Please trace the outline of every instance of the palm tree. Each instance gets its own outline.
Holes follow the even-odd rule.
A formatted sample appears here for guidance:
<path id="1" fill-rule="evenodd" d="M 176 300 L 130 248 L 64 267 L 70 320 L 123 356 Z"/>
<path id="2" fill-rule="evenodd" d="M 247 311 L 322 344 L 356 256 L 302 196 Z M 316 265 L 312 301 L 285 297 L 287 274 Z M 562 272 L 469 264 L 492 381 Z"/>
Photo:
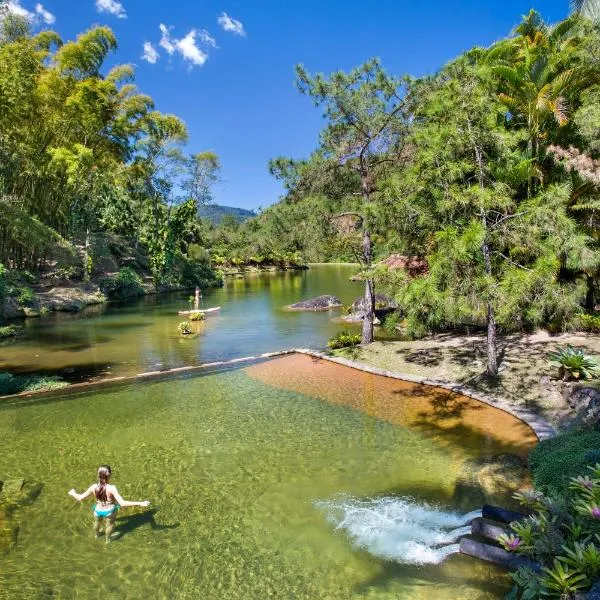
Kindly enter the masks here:
<path id="1" fill-rule="evenodd" d="M 600 0 L 571 0 L 571 7 L 573 12 L 581 14 L 583 16 L 593 20 L 600 20 Z"/>
<path id="2" fill-rule="evenodd" d="M 487 61 L 500 84 L 499 99 L 509 110 L 509 117 L 515 125 L 525 127 L 528 132 L 528 156 L 535 161 L 539 158 L 541 145 L 550 142 L 549 135 L 553 128 L 565 125 L 569 118 L 569 97 L 579 88 L 586 85 L 586 75 L 575 68 L 565 68 L 569 54 L 575 50 L 576 17 L 572 17 L 553 27 L 546 26 L 536 11 L 532 11 L 517 28 L 515 37 L 494 47 L 489 51 Z"/>

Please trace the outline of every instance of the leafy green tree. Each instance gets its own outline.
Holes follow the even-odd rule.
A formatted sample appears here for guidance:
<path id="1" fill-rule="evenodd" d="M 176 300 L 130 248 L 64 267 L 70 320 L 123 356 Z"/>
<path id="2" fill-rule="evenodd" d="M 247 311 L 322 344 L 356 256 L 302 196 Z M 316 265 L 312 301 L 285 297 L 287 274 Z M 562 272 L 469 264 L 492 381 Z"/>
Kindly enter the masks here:
<path id="1" fill-rule="evenodd" d="M 577 224 L 567 213 L 565 200 L 569 189 L 558 187 L 550 188 L 530 197 L 519 195 L 519 187 L 529 170 L 523 168 L 519 134 L 503 127 L 503 107 L 495 95 L 493 85 L 486 72 L 463 59 L 447 67 L 438 78 L 421 88 L 412 141 L 416 156 L 406 185 L 413 188 L 407 207 L 413 215 L 409 226 L 422 230 L 429 270 L 425 276 L 415 279 L 402 276 L 398 284 L 399 298 L 408 315 L 409 325 L 415 329 L 435 330 L 453 324 L 484 323 L 487 331 L 487 374 L 494 377 L 498 372 L 497 327 L 507 330 L 517 327 L 535 326 L 549 319 L 560 320 L 576 311 L 582 295 L 582 286 L 561 284 L 557 279 L 562 253 L 588 252 L 589 238 L 578 232 Z"/>
<path id="2" fill-rule="evenodd" d="M 219 173 L 221 169 L 220 161 L 217 155 L 211 151 L 205 151 L 190 156 L 186 161 L 185 168 L 186 170 L 185 179 L 182 186 L 188 197 L 194 199 L 197 205 L 207 204 L 213 201 L 213 188 L 215 184 L 219 182 Z"/>
<path id="3" fill-rule="evenodd" d="M 348 73 L 336 72 L 327 77 L 322 74 L 311 76 L 300 64 L 296 69 L 298 86 L 301 92 L 311 97 L 317 106 L 323 106 L 324 116 L 328 122 L 321 134 L 321 153 L 325 159 L 345 170 L 353 170 L 359 175 L 359 185 L 355 191 L 362 199 L 362 210 L 357 214 L 362 230 L 362 248 L 360 257 L 365 271 L 365 315 L 363 321 L 362 344 L 373 342 L 373 325 L 375 310 L 374 280 L 370 271 L 373 258 L 372 231 L 374 193 L 377 189 L 377 173 L 393 154 L 400 152 L 403 142 L 405 100 L 402 91 L 402 81 L 388 75 L 382 68 L 378 60 L 373 59 Z"/>

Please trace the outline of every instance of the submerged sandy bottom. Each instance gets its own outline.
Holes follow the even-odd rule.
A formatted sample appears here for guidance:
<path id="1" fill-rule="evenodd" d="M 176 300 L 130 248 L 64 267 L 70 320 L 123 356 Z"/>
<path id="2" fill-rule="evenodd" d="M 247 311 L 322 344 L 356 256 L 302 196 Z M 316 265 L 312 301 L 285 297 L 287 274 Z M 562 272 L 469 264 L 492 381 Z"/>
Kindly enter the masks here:
<path id="1" fill-rule="evenodd" d="M 469 448 L 476 439 L 480 445 L 478 450 L 515 453 L 524 458 L 537 442 L 537 437 L 528 425 L 509 414 L 471 398 L 442 389 L 403 381 L 372 374 L 320 359 L 300 354 L 291 354 L 269 362 L 253 365 L 246 370 L 250 376 L 276 388 L 305 393 L 332 403 L 347 406 L 388 422 L 418 430 L 451 447 L 462 444 Z"/>

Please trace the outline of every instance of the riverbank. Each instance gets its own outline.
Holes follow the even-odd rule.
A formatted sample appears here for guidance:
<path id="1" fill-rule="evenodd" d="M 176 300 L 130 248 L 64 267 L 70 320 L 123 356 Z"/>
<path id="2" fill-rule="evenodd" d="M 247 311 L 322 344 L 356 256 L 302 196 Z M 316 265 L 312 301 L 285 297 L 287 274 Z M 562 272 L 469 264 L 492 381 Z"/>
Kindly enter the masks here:
<path id="1" fill-rule="evenodd" d="M 496 381 L 492 381 L 481 375 L 485 369 L 485 337 L 481 335 L 464 336 L 449 334 L 444 334 L 413 341 L 380 341 L 367 346 L 333 351 L 333 354 L 389 371 L 454 384 L 463 385 L 477 392 L 507 403 L 517 408 L 522 407 L 544 418 L 560 429 L 576 422 L 577 415 L 568 400 L 576 384 L 563 382 L 556 378 L 556 370 L 549 365 L 547 358 L 549 353 L 568 344 L 583 348 L 592 355 L 600 356 L 600 340 L 597 335 L 584 333 L 553 335 L 541 331 L 533 334 L 505 336 L 499 339 L 500 373 Z M 586 382 L 591 388 L 598 384 Z"/>
<path id="2" fill-rule="evenodd" d="M 43 286 L 32 286 L 32 293 L 26 305 L 20 303 L 18 298 L 9 295 L 5 300 L 2 315 L 4 320 L 39 317 L 52 312 L 78 312 L 89 306 L 101 304 L 113 299 L 101 290 L 102 278 L 88 283 L 76 282 L 51 287 Z M 185 285 L 155 285 L 151 277 L 144 277 L 134 293 L 118 298 L 150 295 L 180 291 L 193 290 L 195 286 Z"/>
<path id="3" fill-rule="evenodd" d="M 310 265 L 238 265 L 240 266 L 221 267 L 220 270 L 223 276 L 242 276 L 251 273 L 273 272 L 296 271 L 308 270 Z"/>

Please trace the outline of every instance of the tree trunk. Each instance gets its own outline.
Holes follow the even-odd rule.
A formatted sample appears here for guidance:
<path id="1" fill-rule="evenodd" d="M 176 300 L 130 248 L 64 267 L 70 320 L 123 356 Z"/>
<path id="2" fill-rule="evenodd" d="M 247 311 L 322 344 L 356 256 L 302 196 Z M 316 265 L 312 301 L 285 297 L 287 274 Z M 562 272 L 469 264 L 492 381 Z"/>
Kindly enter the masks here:
<path id="1" fill-rule="evenodd" d="M 487 365 L 486 372 L 488 376 L 494 377 L 498 375 L 497 342 L 497 331 L 494 308 L 490 299 L 488 297 L 487 304 L 487 313 L 486 317 L 487 325 Z M 485 185 L 483 159 L 483 154 L 481 148 L 476 142 L 472 129 L 470 120 L 467 120 L 467 125 L 473 148 L 478 171 L 478 182 L 480 188 L 483 192 Z M 480 214 L 481 220 L 485 232 L 485 236 L 482 245 L 482 251 L 484 262 L 484 272 L 489 279 L 492 275 L 491 255 L 487 237 L 487 219 L 483 206 Z"/>
<path id="2" fill-rule="evenodd" d="M 585 308 L 589 311 L 594 311 L 596 303 L 595 298 L 595 279 L 593 275 L 588 275 L 586 280 L 587 286 L 586 296 L 585 303 Z"/>
<path id="3" fill-rule="evenodd" d="M 486 371 L 489 376 L 494 377 L 498 375 L 497 342 L 497 331 L 494 308 L 492 302 L 488 298 L 487 305 L 487 367 Z M 484 266 L 486 275 L 490 276 L 492 272 L 490 252 L 488 244 L 485 239 L 482 246 L 484 261 Z M 484 225 L 486 221 L 484 216 Z"/>
<path id="4" fill-rule="evenodd" d="M 364 306 L 364 313 L 361 344 L 371 344 L 374 340 L 374 319 L 375 303 L 374 282 L 372 278 L 366 276 L 365 281 Z M 371 267 L 372 250 L 370 232 L 365 229 L 363 233 L 363 255 L 366 267 Z"/>
<path id="5" fill-rule="evenodd" d="M 371 344 L 374 340 L 374 330 L 375 304 L 374 281 L 368 274 L 365 278 L 364 311 L 362 335 L 361 344 Z M 368 222 L 365 215 L 363 218 L 363 232 L 362 249 L 364 266 L 366 270 L 370 269 L 372 262 L 372 242 Z M 368 170 L 363 157 L 361 155 L 361 183 L 363 202 L 366 206 L 370 201 L 368 175 Z"/>
<path id="6" fill-rule="evenodd" d="M 86 232 L 84 248 L 84 281 L 89 283 L 91 276 L 91 268 L 89 251 L 90 241 L 90 232 L 89 225 L 86 229 Z"/>
<path id="7" fill-rule="evenodd" d="M 497 343 L 497 331 L 493 306 L 488 302 L 487 311 L 487 367 L 486 371 L 489 376 L 496 377 L 498 374 Z"/>

